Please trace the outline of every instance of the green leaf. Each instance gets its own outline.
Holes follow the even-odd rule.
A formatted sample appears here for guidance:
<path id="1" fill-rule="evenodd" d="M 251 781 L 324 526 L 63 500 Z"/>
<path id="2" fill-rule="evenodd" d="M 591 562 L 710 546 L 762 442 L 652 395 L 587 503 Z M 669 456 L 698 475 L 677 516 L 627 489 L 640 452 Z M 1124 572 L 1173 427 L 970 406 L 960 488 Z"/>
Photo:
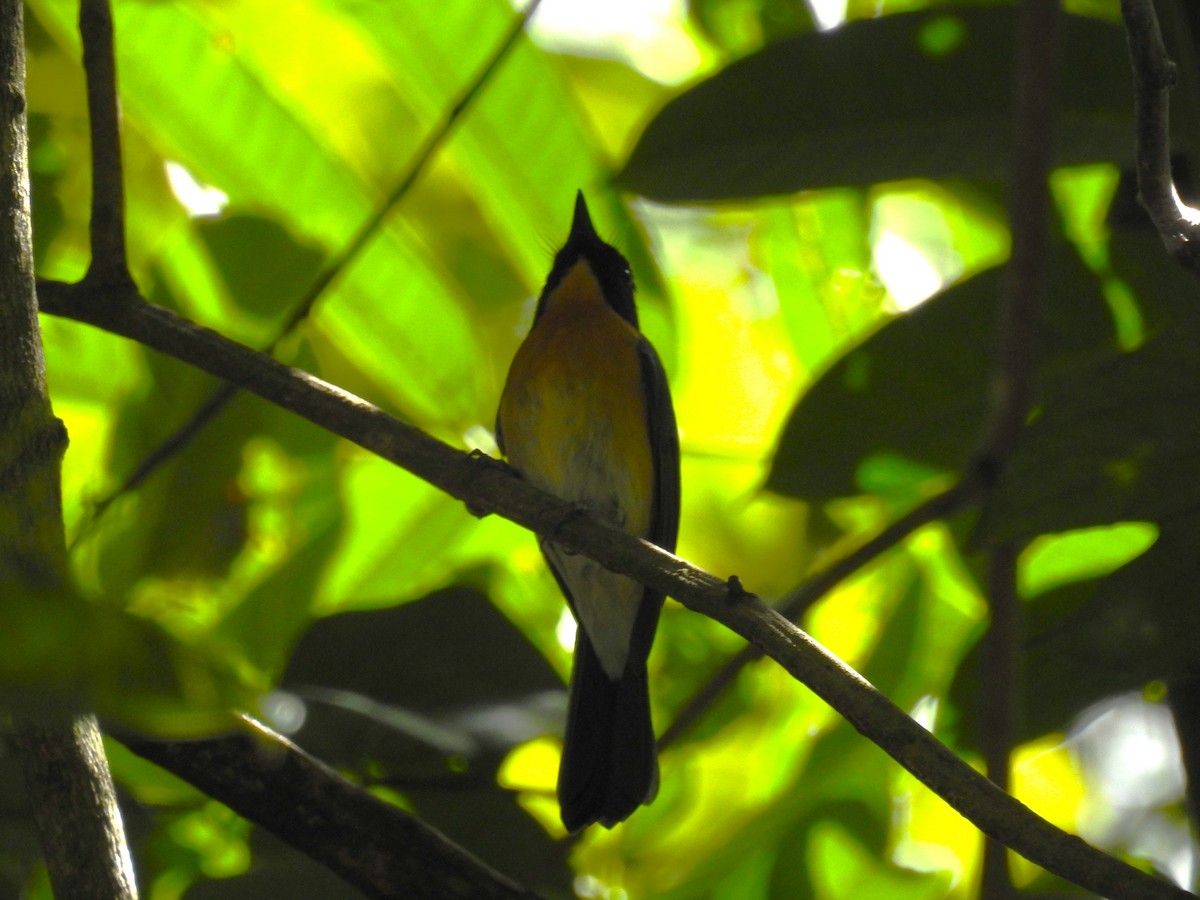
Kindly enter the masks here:
<path id="1" fill-rule="evenodd" d="M 168 635 L 153 624 L 112 607 L 83 600 L 71 589 L 31 591 L 25 586 L 3 584 L 4 604 L 0 604 L 0 702 L 7 709 L 33 715 L 91 709 L 133 727 L 166 736 L 193 736 L 227 729 L 232 722 L 230 710 L 248 706 L 251 697 L 230 671 Z"/>
<path id="2" fill-rule="evenodd" d="M 299 743 L 328 762 L 385 782 L 406 796 L 423 819 L 492 864 L 528 883 L 565 887 L 570 877 L 565 866 L 566 845 L 555 841 L 521 809 L 513 792 L 499 788 L 495 778 L 499 764 L 513 745 L 558 730 L 565 707 L 564 685 L 535 647 L 476 590 L 453 587 L 406 605 L 384 610 L 340 614 L 315 622 L 295 647 L 283 684 L 305 702 L 305 726 L 294 736 Z"/>
<path id="3" fill-rule="evenodd" d="M 1022 596 L 1035 597 L 1063 584 L 1103 576 L 1141 555 L 1158 539 L 1158 529 L 1146 522 L 1123 522 L 1108 526 L 1100 526 L 1054 535 L 1041 536 L 1022 551 L 1019 583 Z"/>
<path id="4" fill-rule="evenodd" d="M 815 27 L 808 5 L 780 0 L 739 0 L 735 3 L 728 0 L 690 0 L 688 6 L 691 17 L 707 39 L 733 55 L 738 55 L 756 47 L 768 39 L 810 31 Z"/>
<path id="5" fill-rule="evenodd" d="M 1200 508 L 1200 426 L 1195 413 L 1200 404 L 1200 353 L 1193 335 L 1181 332 L 1162 335 L 1132 352 L 1105 359 L 1083 369 L 1049 395 L 1002 474 L 996 489 L 990 494 L 979 524 L 979 538 L 987 543 L 1128 520 L 1163 522 Z"/>
<path id="6" fill-rule="evenodd" d="M 949 872 L 917 872 L 898 866 L 886 857 L 880 848 L 864 846 L 851 826 L 853 810 L 845 810 L 843 819 L 820 822 L 806 838 L 809 861 L 814 874 L 815 896 L 858 897 L 885 897 L 897 900 L 934 900 L 945 897 L 953 877 Z"/>
<path id="7" fill-rule="evenodd" d="M 444 584 L 448 572 L 476 561 L 464 559 L 462 546 L 474 534 L 477 523 L 460 501 L 381 460 L 363 454 L 344 464 L 339 474 L 340 493 L 346 502 L 345 545 L 327 568 L 319 584 L 319 603 L 327 611 L 376 606 L 418 596 L 434 586 Z"/>
<path id="8" fill-rule="evenodd" d="M 922 480 L 930 470 L 954 470 L 964 465 L 981 437 L 988 396 L 988 360 L 993 352 L 1003 269 L 996 268 L 956 284 L 908 314 L 897 316 L 837 361 L 798 402 L 785 426 L 766 487 L 782 494 L 813 500 L 858 494 L 908 471 L 911 479 Z M 1071 362 L 1113 347 L 1113 325 L 1098 282 L 1068 246 L 1057 244 L 1050 253 L 1039 352 L 1042 377 Z"/>
<path id="9" fill-rule="evenodd" d="M 1192 675 L 1200 661 L 1194 637 L 1200 625 L 1200 607 L 1195 602 L 1193 586 L 1200 580 L 1200 559 L 1194 550 L 1200 543 L 1200 517 L 1194 512 L 1163 526 L 1157 541 L 1148 551 L 1104 579 L 1073 583 L 1046 593 L 1028 606 L 1027 637 L 1022 646 L 1019 663 L 1023 682 L 1024 712 L 1018 737 L 1024 741 L 1068 726 L 1074 716 L 1093 703 L 1114 694 L 1141 690 L 1148 682 Z M 978 746 L 980 694 L 987 680 L 978 643 L 966 657 L 950 690 L 950 701 L 959 714 L 958 741 L 967 746 Z"/>
<path id="10" fill-rule="evenodd" d="M 281 320 L 307 291 L 324 259 L 314 248 L 299 243 L 275 221 L 248 214 L 236 214 L 214 220 L 198 220 L 197 229 L 234 301 L 240 309 L 271 322 L 275 332 L 282 325 Z"/>
<path id="11" fill-rule="evenodd" d="M 292 555 L 254 587 L 220 623 L 213 634 L 210 643 L 263 676 L 264 682 L 273 683 L 284 669 L 296 638 L 303 628 L 312 621 L 315 589 L 341 537 L 336 521 L 323 518 L 304 543 L 292 549 Z"/>
<path id="12" fill-rule="evenodd" d="M 670 102 L 648 126 L 618 179 L 623 186 L 656 200 L 679 203 L 742 199 L 831 186 L 862 184 L 916 177 L 1002 180 L 1008 174 L 1013 147 L 1010 99 L 1015 61 L 1015 7 L 927 11 L 854 22 L 830 33 L 813 33 L 785 39 L 729 66 Z M 1056 166 L 1103 160 L 1127 160 L 1131 157 L 1132 98 L 1126 48 L 1120 30 L 1097 20 L 1066 16 L 1062 22 L 1057 61 L 1062 80 Z"/>

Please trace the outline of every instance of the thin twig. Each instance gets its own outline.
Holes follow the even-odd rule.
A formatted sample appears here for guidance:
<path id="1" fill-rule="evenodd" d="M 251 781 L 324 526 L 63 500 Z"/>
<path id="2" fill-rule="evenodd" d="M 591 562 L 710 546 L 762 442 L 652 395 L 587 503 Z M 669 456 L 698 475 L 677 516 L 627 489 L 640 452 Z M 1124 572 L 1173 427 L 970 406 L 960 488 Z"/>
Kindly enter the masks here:
<path id="1" fill-rule="evenodd" d="M 976 458 L 977 471 L 988 485 L 999 475 L 1023 433 L 1033 397 L 1040 312 L 1044 297 L 1050 205 L 1048 181 L 1056 134 L 1057 56 L 1060 12 L 1058 0 L 1024 0 L 1019 18 L 1014 86 L 1014 153 L 1010 215 L 1012 252 L 1001 286 L 998 338 L 992 378 L 992 408 L 987 436 Z M 982 715 L 987 776 L 1003 790 L 1008 791 L 1010 762 L 1017 729 L 1021 614 L 1016 582 L 1017 546 L 1007 544 L 990 549 L 987 591 L 990 617 L 984 644 L 987 676 Z M 981 895 L 984 900 L 1006 900 L 1013 895 L 1007 848 L 993 836 L 985 844 Z"/>
<path id="2" fill-rule="evenodd" d="M 155 471 L 183 449 L 203 426 L 220 411 L 237 392 L 236 388 L 223 382 L 195 412 L 189 422 L 168 436 L 159 446 L 140 462 L 119 488 L 94 503 L 90 517 L 77 530 L 70 546 L 72 551 L 81 542 L 114 502 L 137 488 Z"/>
<path id="3" fill-rule="evenodd" d="M 979 495 L 980 486 L 973 473 L 969 472 L 950 488 L 926 501 L 883 529 L 880 533 L 840 560 L 814 576 L 790 595 L 779 607 L 780 612 L 795 622 L 814 604 L 838 584 L 927 524 L 946 518 L 964 508 Z"/>
<path id="4" fill-rule="evenodd" d="M 1176 78 L 1175 66 L 1168 57 L 1152 0 L 1121 0 L 1121 9 L 1126 31 L 1134 78 L 1136 129 L 1136 164 L 1139 200 L 1149 214 L 1169 253 L 1182 265 L 1195 274 L 1200 275 L 1200 211 L 1184 204 L 1177 192 L 1172 175 L 1168 93 Z"/>
<path id="5" fill-rule="evenodd" d="M 83 47 L 83 63 L 86 76 L 91 145 L 92 201 L 90 224 L 91 261 L 85 278 L 114 285 L 127 285 L 133 282 L 127 268 L 124 187 L 119 131 L 119 112 L 116 78 L 112 14 L 108 0 L 80 0 L 79 28 Z"/>
<path id="6" fill-rule="evenodd" d="M 1186 170 L 1191 184 L 1185 184 L 1184 199 L 1189 202 L 1195 198 L 1187 196 L 1188 189 L 1195 194 L 1200 173 L 1200 60 L 1197 56 L 1197 41 L 1200 37 L 1200 18 L 1193 8 L 1194 0 L 1162 0 L 1156 8 L 1160 12 L 1165 48 L 1176 65 L 1175 97 L 1176 123 L 1175 132 L 1179 139 L 1173 142 L 1177 151 L 1172 155 L 1177 159 L 1179 146 L 1186 148 Z"/>
<path id="7" fill-rule="evenodd" d="M 413 156 L 408 167 L 384 202 L 362 223 L 353 237 L 322 269 L 288 315 L 278 333 L 263 349 L 272 355 L 281 343 L 307 318 L 316 303 L 347 269 L 410 191 L 464 114 L 489 81 L 527 27 L 542 0 L 532 0 L 461 95 L 457 98 L 439 125 L 429 134 Z M 90 516 L 78 529 L 72 542 L 72 549 L 85 537 L 116 500 L 138 487 L 152 474 L 186 448 L 201 431 L 226 408 L 239 391 L 235 386 L 225 382 L 196 408 L 188 419 L 145 456 L 119 487 L 94 503 Z M 114 124 L 104 160 L 94 159 L 94 170 L 111 155 L 116 159 L 115 175 L 118 187 L 114 190 L 105 176 L 105 193 L 114 193 L 120 198 L 120 153 Z M 121 234 L 120 241 L 123 265 L 123 220 L 119 223 Z M 111 25 L 109 21 L 109 62 L 111 66 Z M 92 76 L 89 68 L 89 98 L 92 93 Z M 98 145 L 94 135 L 93 148 Z M 93 226 L 93 241 L 97 230 Z M 93 224 L 97 221 L 94 209 Z"/>
<path id="8" fill-rule="evenodd" d="M 1098 894 L 1131 899 L 1192 896 L 1172 885 L 1146 874 L 1057 829 L 980 775 L 862 678 L 797 627 L 747 592 L 731 598 L 729 583 L 534 487 L 491 459 L 464 454 L 335 387 L 150 304 L 134 293 L 108 292 L 100 303 L 87 286 L 43 281 L 39 284 L 43 311 L 94 324 L 157 349 L 240 386 L 400 466 L 466 503 L 469 509 L 493 511 L 604 566 L 672 596 L 696 612 L 709 616 L 754 644 L 833 707 L 842 716 L 975 825 L 1042 867 Z"/>
<path id="9" fill-rule="evenodd" d="M 985 480 L 997 475 L 1022 433 L 1034 393 L 1035 353 L 1040 312 L 1043 303 L 1050 204 L 1048 181 L 1057 127 L 1055 73 L 1059 11 L 1058 0 L 1025 0 L 1019 32 L 1015 108 L 1015 153 L 1009 218 L 1012 234 L 1012 252 L 1002 280 L 997 350 L 992 381 L 992 407 L 987 435 L 976 461 Z"/>
<path id="10" fill-rule="evenodd" d="M 1017 592 L 1017 547 L 1007 543 L 989 552 L 986 586 L 990 617 L 982 648 L 986 685 L 981 697 L 982 747 L 987 776 L 1003 791 L 1010 792 L 1010 764 L 1012 749 L 1016 741 L 1019 692 L 1018 650 L 1023 628 L 1020 602 Z M 1008 850 L 1004 844 L 990 838 L 986 841 L 980 895 L 983 900 L 1006 900 L 1014 894 L 1008 863 Z"/>

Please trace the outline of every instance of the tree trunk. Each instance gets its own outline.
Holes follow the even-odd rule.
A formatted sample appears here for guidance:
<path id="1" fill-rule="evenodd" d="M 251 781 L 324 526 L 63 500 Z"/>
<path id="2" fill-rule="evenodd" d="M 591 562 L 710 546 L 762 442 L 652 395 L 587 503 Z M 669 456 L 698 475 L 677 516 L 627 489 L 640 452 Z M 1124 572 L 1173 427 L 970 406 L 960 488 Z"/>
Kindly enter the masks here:
<path id="1" fill-rule="evenodd" d="M 0 627 L 20 627 L 19 608 L 67 590 L 65 545 L 61 503 L 60 462 L 66 443 L 66 430 L 53 414 L 46 388 L 34 289 L 24 87 L 23 9 L 20 0 L 0 0 L 0 345 Z M 16 737 L 32 807 L 55 894 L 65 898 L 135 898 L 132 870 L 96 720 L 90 715 L 35 720 L 28 710 L 17 711 Z"/>

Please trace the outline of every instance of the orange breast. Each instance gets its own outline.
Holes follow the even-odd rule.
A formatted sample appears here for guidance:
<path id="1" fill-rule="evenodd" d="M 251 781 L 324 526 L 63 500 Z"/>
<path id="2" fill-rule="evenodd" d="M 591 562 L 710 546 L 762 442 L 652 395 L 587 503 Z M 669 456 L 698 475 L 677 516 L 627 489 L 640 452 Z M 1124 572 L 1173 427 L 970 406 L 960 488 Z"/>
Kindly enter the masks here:
<path id="1" fill-rule="evenodd" d="M 585 262 L 578 263 L 547 298 L 543 314 L 514 357 L 501 402 L 499 416 L 509 462 L 530 481 L 566 500 L 582 503 L 634 533 L 645 536 L 649 527 L 654 487 L 653 464 L 646 422 L 646 409 L 638 349 L 639 333 L 605 302 L 596 279 Z"/>

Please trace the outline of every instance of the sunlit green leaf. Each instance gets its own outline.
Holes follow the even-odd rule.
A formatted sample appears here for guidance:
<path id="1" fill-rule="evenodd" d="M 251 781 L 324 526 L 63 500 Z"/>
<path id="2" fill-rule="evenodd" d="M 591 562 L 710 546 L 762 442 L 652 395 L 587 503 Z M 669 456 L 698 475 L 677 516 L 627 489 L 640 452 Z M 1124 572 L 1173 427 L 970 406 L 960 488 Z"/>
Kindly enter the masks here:
<path id="1" fill-rule="evenodd" d="M 1102 576 L 1144 553 L 1157 540 L 1158 530 L 1152 525 L 1141 521 L 1096 527 L 1058 535 L 1045 535 L 1032 542 L 1022 554 L 1020 582 L 1023 596 L 1035 596 L 1057 585 Z"/>
<path id="2" fill-rule="evenodd" d="M 808 836 L 808 855 L 817 889 L 815 896 L 831 895 L 838 896 L 906 898 L 928 900 L 944 897 L 952 877 L 947 873 L 918 873 L 881 861 L 877 849 L 863 846 L 843 822 L 833 823 L 828 822 L 818 825 Z"/>

